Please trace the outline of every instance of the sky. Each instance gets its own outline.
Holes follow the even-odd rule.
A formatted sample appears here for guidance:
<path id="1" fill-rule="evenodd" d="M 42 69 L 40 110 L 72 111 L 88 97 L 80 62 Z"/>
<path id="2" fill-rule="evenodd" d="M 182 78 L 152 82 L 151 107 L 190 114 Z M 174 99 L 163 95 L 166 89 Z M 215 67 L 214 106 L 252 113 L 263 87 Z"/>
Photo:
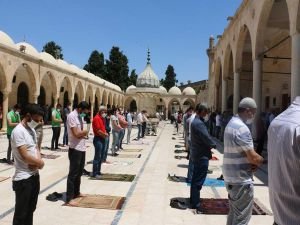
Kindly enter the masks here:
<path id="1" fill-rule="evenodd" d="M 155 72 L 160 79 L 165 77 L 165 71 L 169 64 L 173 66 L 179 82 L 186 83 L 189 79 L 193 82 L 208 79 L 208 60 L 206 52 L 211 34 L 215 37 L 223 32 L 228 23 L 227 17 L 233 15 L 243 0 L 116 0 L 38 0 L 19 1 L 15 0 L 0 0 L 0 29 L 6 33 L 17 43 L 24 40 L 35 47 L 38 51 L 42 50 L 43 45 L 49 41 L 54 41 L 63 48 L 64 60 L 81 68 L 86 64 L 92 51 L 97 50 L 104 53 L 105 58 L 109 58 L 109 52 L 112 46 L 118 46 L 128 58 L 130 70 L 135 69 L 139 75 L 146 66 L 147 51 L 149 47 L 151 54 L 151 63 Z"/>

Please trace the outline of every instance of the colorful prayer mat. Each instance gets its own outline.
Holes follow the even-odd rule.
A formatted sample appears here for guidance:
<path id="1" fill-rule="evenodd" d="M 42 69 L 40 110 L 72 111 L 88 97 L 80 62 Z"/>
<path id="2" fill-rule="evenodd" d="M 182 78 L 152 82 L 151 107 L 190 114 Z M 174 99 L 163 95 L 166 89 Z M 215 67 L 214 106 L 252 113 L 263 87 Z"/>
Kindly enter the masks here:
<path id="1" fill-rule="evenodd" d="M 102 175 L 98 178 L 94 178 L 92 177 L 89 179 L 96 180 L 100 180 L 111 181 L 115 181 L 132 182 L 134 180 L 135 176 L 136 175 L 124 174 L 114 174 L 106 173 L 104 174 L 100 174 Z"/>
<path id="2" fill-rule="evenodd" d="M 57 155 L 49 154 L 42 154 L 42 156 L 41 154 L 42 158 L 47 159 L 55 159 L 61 156 Z"/>

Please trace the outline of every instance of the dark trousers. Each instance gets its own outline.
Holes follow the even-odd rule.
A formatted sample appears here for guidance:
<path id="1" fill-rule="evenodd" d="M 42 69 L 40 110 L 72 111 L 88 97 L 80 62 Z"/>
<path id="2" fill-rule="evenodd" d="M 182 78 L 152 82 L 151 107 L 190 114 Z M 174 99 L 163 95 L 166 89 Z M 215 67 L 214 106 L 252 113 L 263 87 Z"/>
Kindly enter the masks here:
<path id="1" fill-rule="evenodd" d="M 98 136 L 94 136 L 93 143 L 95 150 L 94 158 L 93 163 L 93 176 L 100 175 L 101 173 L 101 164 L 103 161 L 104 157 L 105 143 L 105 139 L 102 138 Z"/>
<path id="2" fill-rule="evenodd" d="M 35 175 L 26 179 L 18 181 L 13 181 L 13 189 L 15 192 L 15 210 L 13 220 L 13 225 L 32 225 L 33 223 L 33 214 L 36 208 L 40 187 L 39 175 Z"/>
<path id="3" fill-rule="evenodd" d="M 102 158 L 103 161 L 101 162 L 106 162 L 108 153 L 110 138 L 110 134 L 108 134 L 109 136 L 105 138 L 104 151 L 103 160 Z"/>
<path id="4" fill-rule="evenodd" d="M 142 139 L 145 135 L 146 126 L 146 122 L 143 122 L 142 125 L 142 137 L 141 135 Z"/>
<path id="5" fill-rule="evenodd" d="M 122 145 L 125 134 L 125 129 L 121 129 L 119 133 L 119 141 L 118 139 L 119 143 L 118 141 L 119 150 L 121 148 L 122 150 Z"/>
<path id="6" fill-rule="evenodd" d="M 200 191 L 206 178 L 209 162 L 208 158 L 203 158 L 199 160 L 201 161 L 193 162 L 193 168 L 191 184 L 190 193 L 190 198 L 191 208 L 199 208 L 200 206 Z"/>
<path id="7" fill-rule="evenodd" d="M 60 135 L 61 127 L 52 127 L 53 134 L 52 136 L 51 145 L 51 149 L 58 149 L 58 144 Z M 54 145 L 55 143 L 55 147 Z"/>
<path id="8" fill-rule="evenodd" d="M 67 185 L 66 202 L 70 201 L 80 194 L 80 190 L 81 178 L 83 172 L 85 161 L 85 152 L 76 150 L 71 148 L 70 148 L 68 153 L 69 161 L 70 161 L 69 172 L 67 180 Z"/>
<path id="9" fill-rule="evenodd" d="M 65 121 L 64 123 L 64 130 L 63 141 L 63 145 L 68 145 L 68 136 L 67 125 Z"/>
<path id="10" fill-rule="evenodd" d="M 11 159 L 12 152 L 11 143 L 11 136 L 9 135 L 7 135 L 8 141 L 7 157 L 7 160 L 10 161 Z"/>

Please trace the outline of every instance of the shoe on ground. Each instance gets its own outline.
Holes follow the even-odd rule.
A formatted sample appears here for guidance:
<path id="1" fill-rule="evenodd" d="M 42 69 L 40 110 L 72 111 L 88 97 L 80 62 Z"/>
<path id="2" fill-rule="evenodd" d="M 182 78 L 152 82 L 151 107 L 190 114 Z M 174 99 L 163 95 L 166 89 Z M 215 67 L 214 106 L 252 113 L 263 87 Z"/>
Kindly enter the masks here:
<path id="1" fill-rule="evenodd" d="M 113 153 L 112 156 L 115 157 L 119 155 L 118 153 Z"/>
<path id="2" fill-rule="evenodd" d="M 180 201 L 177 199 L 171 199 L 170 204 L 171 207 L 174 208 L 182 210 L 186 210 L 188 208 L 186 204 L 184 202 Z"/>
<path id="3" fill-rule="evenodd" d="M 96 180 L 101 178 L 101 175 L 94 175 L 96 176 L 91 176 L 91 179 L 95 179 Z"/>
<path id="4" fill-rule="evenodd" d="M 8 160 L 5 162 L 9 165 L 13 165 L 15 163 L 11 160 Z"/>

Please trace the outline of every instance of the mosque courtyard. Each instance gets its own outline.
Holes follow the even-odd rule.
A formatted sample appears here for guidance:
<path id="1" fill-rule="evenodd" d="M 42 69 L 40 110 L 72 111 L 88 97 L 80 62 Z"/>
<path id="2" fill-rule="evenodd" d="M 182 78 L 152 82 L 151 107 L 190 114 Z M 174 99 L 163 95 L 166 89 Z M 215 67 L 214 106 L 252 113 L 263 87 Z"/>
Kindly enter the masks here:
<path id="1" fill-rule="evenodd" d="M 119 153 L 125 158 L 109 156 L 108 160 L 113 163 L 102 165 L 102 173 L 136 175 L 132 182 L 92 180 L 87 176 L 82 176 L 81 192 L 85 194 L 91 194 L 126 197 L 126 199 L 119 209 L 100 209 L 63 206 L 63 199 L 54 202 L 46 200 L 46 196 L 54 192 L 65 194 L 66 188 L 66 181 L 69 163 L 67 152 L 53 152 L 49 150 L 41 150 L 45 154 L 58 155 L 57 159 L 45 159 L 45 166 L 40 172 L 41 185 L 38 203 L 34 216 L 34 224 L 41 225 L 116 225 L 189 225 L 197 224 L 214 225 L 226 224 L 226 215 L 203 214 L 195 215 L 191 209 L 182 210 L 170 207 L 170 200 L 174 198 L 184 199 L 189 197 L 189 187 L 185 181 L 179 178 L 186 177 L 188 162 L 185 157 L 187 153 L 175 153 L 174 150 L 183 150 L 183 142 L 182 133 L 177 134 L 173 125 L 166 121 L 159 123 L 158 136 L 148 136 L 140 142 L 134 141 L 129 145 L 124 144 L 124 151 Z M 0 163 L 0 177 L 9 178 L 0 182 L 1 199 L 0 204 L 0 224 L 5 225 L 12 224 L 15 197 L 12 188 L 12 178 L 15 168 L 5 163 Z M 269 202 L 267 175 L 267 167 L 263 166 L 256 173 L 254 179 L 254 187 L 255 197 L 260 202 L 260 206 L 269 214 L 272 214 Z M 227 192 L 221 181 L 214 186 L 213 182 L 201 190 L 201 198 L 227 198 Z M 209 169 L 212 173 L 207 176 L 212 180 L 220 176 L 223 155 L 221 142 L 213 153 L 216 160 L 210 161 Z M 262 225 L 272 224 L 274 219 L 272 215 L 253 215 L 249 224 Z M 87 143 L 88 148 L 85 169 L 91 171 L 92 165 L 87 163 L 93 158 L 94 150 L 91 134 Z M 45 127 L 43 147 L 50 146 L 51 137 L 52 133 L 50 127 Z M 2 135 L 0 139 L 1 150 L 0 158 L 5 158 L 7 146 L 6 136 Z M 168 173 L 172 176 L 176 174 L 179 182 L 173 182 L 168 179 Z M 137 129 L 133 129 L 131 140 L 136 137 Z M 130 158 L 140 154 L 141 158 Z"/>

